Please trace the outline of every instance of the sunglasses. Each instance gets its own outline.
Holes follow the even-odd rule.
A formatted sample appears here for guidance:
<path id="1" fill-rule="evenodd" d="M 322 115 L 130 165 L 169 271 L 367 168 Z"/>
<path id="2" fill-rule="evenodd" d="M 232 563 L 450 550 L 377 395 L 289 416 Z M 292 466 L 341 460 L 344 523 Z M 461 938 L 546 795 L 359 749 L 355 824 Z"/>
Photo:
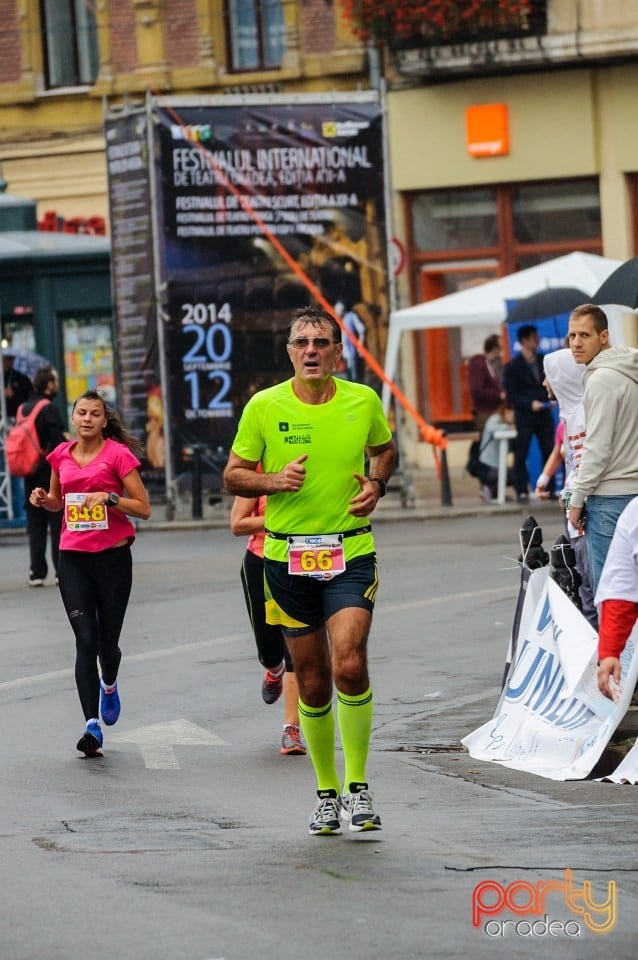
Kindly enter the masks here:
<path id="1" fill-rule="evenodd" d="M 289 340 L 289 343 L 294 349 L 301 350 L 305 349 L 312 344 L 317 349 L 325 349 L 335 342 L 334 340 L 323 337 L 318 337 L 312 338 L 300 336 Z"/>

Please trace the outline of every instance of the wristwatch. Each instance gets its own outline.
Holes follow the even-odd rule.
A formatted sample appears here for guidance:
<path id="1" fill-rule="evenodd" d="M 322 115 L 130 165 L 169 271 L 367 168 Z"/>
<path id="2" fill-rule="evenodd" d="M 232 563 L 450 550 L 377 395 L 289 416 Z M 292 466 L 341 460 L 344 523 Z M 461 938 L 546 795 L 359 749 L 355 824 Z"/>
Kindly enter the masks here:
<path id="1" fill-rule="evenodd" d="M 106 504 L 111 507 L 118 507 L 120 499 L 119 495 L 113 492 L 110 492 L 107 497 Z"/>
<path id="2" fill-rule="evenodd" d="M 387 485 L 385 481 L 378 477 L 370 477 L 369 480 L 378 484 L 380 488 L 380 498 L 382 498 L 386 495 L 387 489 Z"/>

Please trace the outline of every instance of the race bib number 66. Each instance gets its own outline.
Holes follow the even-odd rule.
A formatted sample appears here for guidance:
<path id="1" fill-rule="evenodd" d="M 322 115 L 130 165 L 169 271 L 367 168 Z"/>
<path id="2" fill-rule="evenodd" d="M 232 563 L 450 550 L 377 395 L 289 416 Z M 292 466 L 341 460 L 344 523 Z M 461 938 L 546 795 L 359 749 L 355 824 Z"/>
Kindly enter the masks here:
<path id="1" fill-rule="evenodd" d="M 64 513 L 66 526 L 69 531 L 82 532 L 108 528 L 108 513 L 105 504 L 97 504 L 89 509 L 84 504 L 86 495 L 82 493 L 76 494 L 70 493 L 65 495 L 65 502 Z"/>
<path id="2" fill-rule="evenodd" d="M 308 576 L 320 579 L 329 579 L 345 571 L 345 562 L 343 546 L 340 538 L 329 536 L 309 536 L 307 537 L 290 537 L 288 548 L 288 571 L 294 575 Z"/>

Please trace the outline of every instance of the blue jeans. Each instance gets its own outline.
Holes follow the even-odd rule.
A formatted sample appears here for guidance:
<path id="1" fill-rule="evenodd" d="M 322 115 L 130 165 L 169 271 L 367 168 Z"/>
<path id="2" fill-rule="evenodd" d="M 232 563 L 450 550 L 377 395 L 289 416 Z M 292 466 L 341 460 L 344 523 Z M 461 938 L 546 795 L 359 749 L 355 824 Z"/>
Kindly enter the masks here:
<path id="1" fill-rule="evenodd" d="M 635 494 L 613 496 L 591 495 L 587 498 L 585 532 L 593 590 L 595 595 L 599 582 L 602 570 L 617 523 L 618 518 L 629 502 L 635 498 Z"/>

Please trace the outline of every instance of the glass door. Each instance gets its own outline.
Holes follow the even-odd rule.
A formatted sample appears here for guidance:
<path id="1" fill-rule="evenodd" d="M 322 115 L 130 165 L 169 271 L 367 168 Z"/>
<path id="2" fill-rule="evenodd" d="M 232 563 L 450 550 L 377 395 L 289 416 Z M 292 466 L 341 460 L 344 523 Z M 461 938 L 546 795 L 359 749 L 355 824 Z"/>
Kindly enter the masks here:
<path id="1" fill-rule="evenodd" d="M 418 340 L 416 352 L 419 404 L 428 421 L 449 431 L 473 429 L 473 419 L 467 372 L 467 364 L 470 356 L 481 351 L 484 338 L 497 330 L 479 325 L 464 328 L 456 327 L 432 328 L 415 335 Z M 452 261 L 422 266 L 420 274 L 422 300 L 427 301 L 472 287 L 496 278 L 498 274 L 498 262 L 492 258 L 479 261 Z"/>

